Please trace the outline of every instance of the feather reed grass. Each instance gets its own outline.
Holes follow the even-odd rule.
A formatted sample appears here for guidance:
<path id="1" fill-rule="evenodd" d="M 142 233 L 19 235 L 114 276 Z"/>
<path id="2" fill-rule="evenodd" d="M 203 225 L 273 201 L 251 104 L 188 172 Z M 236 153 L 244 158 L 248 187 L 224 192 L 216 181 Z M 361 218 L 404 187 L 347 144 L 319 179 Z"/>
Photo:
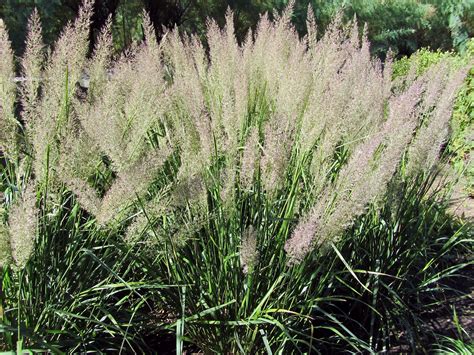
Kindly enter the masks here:
<path id="1" fill-rule="evenodd" d="M 27 79 L 19 88 L 23 122 L 14 116 L 17 89 L 11 80 L 14 75 L 13 58 L 5 27 L 0 23 L 0 100 L 1 148 L 7 160 L 2 176 L 5 187 L 15 180 L 29 186 L 8 211 L 8 227 L 1 230 L 2 241 L 8 241 L 3 230 L 9 232 L 13 260 L 21 270 L 3 301 L 9 306 L 8 319 L 14 319 L 13 309 L 27 319 L 16 318 L 18 330 L 8 329 L 21 342 L 24 327 L 41 335 L 24 335 L 32 345 L 47 344 L 57 350 L 142 349 L 149 334 L 176 331 L 178 349 L 184 339 L 207 352 L 228 353 L 339 351 L 373 352 L 387 349 L 397 331 L 407 331 L 414 343 L 420 327 L 408 303 L 425 292 L 438 301 L 439 294 L 429 291 L 437 275 L 449 275 L 442 256 L 470 243 L 448 227 L 437 194 L 429 193 L 440 164 L 441 146 L 449 134 L 448 123 L 454 99 L 466 69 L 450 70 L 443 61 L 427 73 L 393 84 L 390 58 L 384 63 L 371 57 L 366 28 L 361 35 L 356 21 L 344 25 L 339 14 L 321 38 L 317 37 L 313 16 L 308 15 L 308 35 L 300 39 L 291 23 L 292 3 L 272 20 L 263 14 L 255 31 L 240 45 L 235 38 L 232 11 L 228 11 L 224 28 L 209 20 L 205 47 L 196 37 L 170 30 L 158 44 L 148 15 L 143 16 L 144 42 L 134 44 L 122 55 L 113 57 L 109 20 L 89 57 L 87 40 L 93 5 L 86 0 L 75 22 L 68 24 L 51 52 L 45 57 L 38 14 L 31 17 L 26 53 L 20 64 Z M 64 297 L 77 296 L 78 301 L 60 303 L 47 291 L 40 298 L 44 309 L 34 299 L 34 292 L 22 293 L 31 278 L 43 290 L 51 279 Z M 14 292 L 41 316 L 29 315 L 11 296 Z M 60 278 L 54 278 L 45 263 L 51 262 L 63 271 Z M 31 167 L 23 176 L 17 160 Z M 77 86 L 85 76 L 88 80 L 87 91 Z M 2 251 L 1 258 L 5 271 L 8 258 Z M 82 329 L 74 339 L 72 329 Z"/>

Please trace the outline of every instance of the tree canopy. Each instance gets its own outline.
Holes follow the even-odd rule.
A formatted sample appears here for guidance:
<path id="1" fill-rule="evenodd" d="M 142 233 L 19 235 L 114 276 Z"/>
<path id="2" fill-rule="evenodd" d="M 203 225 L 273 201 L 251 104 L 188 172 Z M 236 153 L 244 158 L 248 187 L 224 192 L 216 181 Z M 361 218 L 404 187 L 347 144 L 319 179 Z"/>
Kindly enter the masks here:
<path id="1" fill-rule="evenodd" d="M 308 5 L 312 7 L 320 35 L 339 11 L 347 22 L 356 16 L 362 28 L 366 22 L 373 53 L 383 58 L 390 47 L 398 55 L 408 55 L 423 47 L 430 47 L 434 49 L 463 51 L 469 38 L 474 35 L 474 0 L 296 0 L 292 19 L 301 36 L 305 34 L 305 27 Z M 261 13 L 268 12 L 272 14 L 281 10 L 288 4 L 287 0 L 128 0 L 96 0 L 91 32 L 91 46 L 94 42 L 94 38 L 109 16 L 113 19 L 114 44 L 117 50 L 127 47 L 131 42 L 142 38 L 141 15 L 143 8 L 148 13 L 159 39 L 163 34 L 164 29 L 176 26 L 181 30 L 203 36 L 208 18 L 214 18 L 221 26 L 224 22 L 227 8 L 231 8 L 235 15 L 234 19 L 237 38 L 243 41 L 249 29 L 254 28 Z M 14 49 L 18 54 L 22 53 L 27 20 L 34 8 L 37 8 L 44 24 L 44 37 L 47 44 L 51 44 L 66 23 L 74 17 L 82 1 L 78 0 L 4 0 L 0 6 L 0 18 L 3 18 L 9 30 Z"/>

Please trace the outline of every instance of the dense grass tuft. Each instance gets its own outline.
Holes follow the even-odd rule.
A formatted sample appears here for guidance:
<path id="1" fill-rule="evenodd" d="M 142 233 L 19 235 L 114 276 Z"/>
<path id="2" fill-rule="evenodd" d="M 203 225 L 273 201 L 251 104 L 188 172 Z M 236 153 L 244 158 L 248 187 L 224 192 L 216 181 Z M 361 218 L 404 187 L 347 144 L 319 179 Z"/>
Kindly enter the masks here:
<path id="1" fill-rule="evenodd" d="M 14 60 L 5 28 L 0 27 L 0 104 L 3 202 L 2 219 L 2 331 L 5 348 L 48 349 L 55 352 L 116 351 L 152 351 L 173 336 L 177 353 L 189 346 L 215 353 L 379 352 L 407 343 L 413 351 L 421 347 L 428 333 L 423 317 L 427 310 L 444 304 L 447 292 L 455 293 L 449 281 L 471 263 L 472 229 L 446 214 L 447 187 L 442 182 L 442 149 L 449 136 L 449 121 L 454 100 L 468 69 L 452 67 L 443 59 L 424 74 L 412 69 L 401 79 L 392 82 L 392 62 L 372 59 L 365 31 L 361 37 L 355 22 L 345 27 L 337 16 L 323 37 L 317 40 L 313 16 L 308 17 L 308 35 L 301 40 L 290 22 L 291 6 L 273 21 L 263 15 L 255 32 L 242 45 L 236 42 L 231 11 L 224 28 L 209 20 L 206 48 L 197 38 L 169 31 L 159 44 L 147 15 L 143 17 L 145 41 L 114 57 L 109 22 L 104 29 L 90 58 L 87 53 L 92 1 L 85 1 L 76 21 L 67 26 L 52 51 L 45 56 L 38 17 L 34 13 L 22 69 L 24 80 L 15 86 Z"/>

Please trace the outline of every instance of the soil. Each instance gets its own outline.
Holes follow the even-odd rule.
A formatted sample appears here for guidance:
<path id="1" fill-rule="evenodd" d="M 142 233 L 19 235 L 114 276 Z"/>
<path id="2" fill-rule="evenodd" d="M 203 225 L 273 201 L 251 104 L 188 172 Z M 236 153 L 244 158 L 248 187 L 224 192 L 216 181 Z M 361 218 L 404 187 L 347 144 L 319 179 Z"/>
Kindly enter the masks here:
<path id="1" fill-rule="evenodd" d="M 454 188 L 451 198 L 449 210 L 455 215 L 469 222 L 474 223 L 474 198 L 466 192 L 466 184 L 465 180 L 460 180 L 458 184 Z"/>

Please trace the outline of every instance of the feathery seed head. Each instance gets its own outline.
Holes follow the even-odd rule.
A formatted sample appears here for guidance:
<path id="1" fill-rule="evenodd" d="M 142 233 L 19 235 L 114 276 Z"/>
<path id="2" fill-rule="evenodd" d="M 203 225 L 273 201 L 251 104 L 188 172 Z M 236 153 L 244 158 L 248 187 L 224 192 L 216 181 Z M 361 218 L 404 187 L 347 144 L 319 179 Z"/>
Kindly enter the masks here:
<path id="1" fill-rule="evenodd" d="M 129 170 L 120 172 L 120 173 L 102 200 L 97 219 L 100 224 L 106 224 L 119 214 L 123 209 L 138 197 L 142 197 L 151 183 L 156 177 L 156 173 L 160 170 L 165 162 L 168 158 L 171 152 L 168 147 L 156 152 L 152 151 L 140 161 L 133 165 Z"/>
<path id="2" fill-rule="evenodd" d="M 240 251 L 240 261 L 242 269 L 244 274 L 248 274 L 253 269 L 256 264 L 258 260 L 259 254 L 257 248 L 257 232 L 253 226 L 249 226 L 243 231 L 241 244 Z"/>
<path id="3" fill-rule="evenodd" d="M 7 226 L 2 222 L 4 221 L 0 220 L 0 268 L 4 268 L 10 264 L 12 259 L 11 252 L 10 237 L 9 232 Z"/>
<path id="4" fill-rule="evenodd" d="M 259 163 L 260 152 L 259 139 L 258 131 L 256 127 L 252 127 L 246 141 L 245 145 L 243 149 L 242 156 L 240 172 L 240 182 L 242 186 L 249 188 L 253 183 L 254 179 Z"/>
<path id="5" fill-rule="evenodd" d="M 4 22 L 0 20 L 0 151 L 8 158 L 14 159 L 19 155 L 17 136 L 18 123 L 14 114 L 14 107 L 16 99 L 16 88 L 13 80 L 15 75 L 14 68 L 14 60 L 13 53 Z"/>
<path id="6" fill-rule="evenodd" d="M 285 130 L 285 122 L 288 118 L 281 116 L 272 124 L 272 121 L 266 125 L 264 131 L 264 138 L 263 155 L 261 159 L 261 167 L 262 183 L 265 190 L 270 194 L 281 186 L 286 176 L 285 175 L 286 169 L 288 165 L 292 147 L 291 148 L 292 138 L 292 130 Z"/>
<path id="7" fill-rule="evenodd" d="M 97 40 L 92 57 L 88 64 L 89 84 L 87 99 L 91 102 L 95 100 L 98 100 L 103 93 L 108 80 L 108 71 L 110 68 L 111 62 L 110 64 L 113 48 L 113 41 L 111 32 L 112 22 L 111 16 L 109 16 L 104 27 L 102 28 Z"/>
<path id="8" fill-rule="evenodd" d="M 335 203 L 334 201 L 337 196 L 337 191 L 334 186 L 327 186 L 325 190 L 317 196 L 316 202 L 305 216 L 300 218 L 291 235 L 285 244 L 285 248 L 288 258 L 287 265 L 292 265 L 300 263 L 308 253 L 315 248 L 324 246 L 325 242 L 331 239 L 333 235 L 328 233 L 329 231 L 325 230 L 327 225 L 326 220 L 329 212 Z"/>
<path id="9" fill-rule="evenodd" d="M 442 63 L 435 67 L 440 71 L 438 78 L 431 79 L 431 71 L 426 72 L 419 81 L 425 82 L 425 94 L 423 98 L 419 115 L 423 119 L 414 139 L 408 150 L 408 160 L 405 172 L 408 176 L 425 171 L 429 171 L 435 166 L 439 159 L 440 152 L 443 145 L 446 141 L 449 133 L 449 123 L 456 93 L 460 87 L 466 75 L 468 68 L 464 68 L 448 75 L 446 75 L 447 68 Z M 439 76 L 444 79 L 440 82 Z M 443 69 L 445 74 L 443 77 Z"/>
<path id="10" fill-rule="evenodd" d="M 308 36 L 301 40 L 290 22 L 293 1 L 273 22 L 265 15 L 261 17 L 255 33 L 250 32 L 242 45 L 237 44 L 232 13 L 227 11 L 225 27 L 221 30 L 214 21 L 209 21 L 207 32 L 208 54 L 196 36 L 180 35 L 177 29 L 166 34 L 159 44 L 147 13 L 143 15 L 145 42 L 135 45 L 117 60 L 111 61 L 113 46 L 109 20 L 98 39 L 92 58 L 87 60 L 89 25 L 93 2 L 86 1 L 77 20 L 66 27 L 46 65 L 42 64 L 41 28 L 36 14 L 32 16 L 26 54 L 22 64 L 25 75 L 43 79 L 23 83 L 21 90 L 27 131 L 31 132 L 36 181 L 61 181 L 73 192 L 84 209 L 95 215 L 100 224 L 108 223 L 139 198 L 154 215 L 152 204 L 166 201 L 167 208 L 178 216 L 183 205 L 200 219 L 217 206 L 240 210 L 241 191 L 261 192 L 269 202 L 285 197 L 290 181 L 296 201 L 308 200 L 301 205 L 302 214 L 285 246 L 290 263 L 299 262 L 312 250 L 336 239 L 370 204 L 385 195 L 388 184 L 398 169 L 408 147 L 407 172 L 428 169 L 437 161 L 440 146 L 445 139 L 453 97 L 463 75 L 440 66 L 423 77 L 414 72 L 400 84 L 391 82 L 391 58 L 383 64 L 371 58 L 366 27 L 361 39 L 356 20 L 344 27 L 340 12 L 319 41 L 316 36 L 316 27 L 312 10 L 308 8 Z M 2 148 L 15 140 L 17 122 L 14 115 L 15 87 L 11 83 L 13 72 L 13 57 L 4 26 L 0 27 L 0 80 L 7 85 L 0 88 L 0 124 L 8 129 L 0 131 Z M 243 232 L 241 260 L 245 273 L 250 270 L 256 251 L 256 237 L 252 227 Z M 129 240 L 160 228 L 142 214 L 138 215 L 126 234 Z M 101 200 L 90 177 L 97 176 L 97 169 L 104 169 L 116 179 Z M 78 99 L 75 84 L 85 73 L 90 79 L 89 91 Z M 188 236 L 196 232 L 187 219 L 184 228 L 176 228 L 176 236 Z M 218 190 L 222 199 L 212 206 L 207 206 Z M 161 174 L 166 160 L 166 174 Z M 39 84 L 43 95 L 38 98 Z"/>
<path id="11" fill-rule="evenodd" d="M 42 40 L 42 31 L 40 19 L 37 9 L 35 8 L 28 22 L 28 34 L 25 51 L 21 63 L 24 80 L 21 86 L 21 94 L 23 109 L 23 117 L 32 135 L 34 121 L 37 116 L 35 113 L 36 107 L 38 100 L 38 91 L 41 83 L 42 73 L 45 57 L 45 52 Z"/>
<path id="12" fill-rule="evenodd" d="M 23 268 L 30 257 L 33 251 L 37 228 L 37 214 L 36 201 L 35 186 L 33 182 L 30 182 L 19 199 L 10 210 L 8 222 L 10 238 L 10 242 L 12 251 L 12 256 L 15 263 L 18 268 Z"/>
<path id="13" fill-rule="evenodd" d="M 125 234 L 124 239 L 129 245 L 133 245 L 138 242 L 144 241 L 148 244 L 156 246 L 161 243 L 166 242 L 162 240 L 157 240 L 157 231 L 159 228 L 158 219 L 169 211 L 171 204 L 170 200 L 162 194 L 159 194 L 145 204 L 144 208 L 140 211 L 128 228 Z"/>

